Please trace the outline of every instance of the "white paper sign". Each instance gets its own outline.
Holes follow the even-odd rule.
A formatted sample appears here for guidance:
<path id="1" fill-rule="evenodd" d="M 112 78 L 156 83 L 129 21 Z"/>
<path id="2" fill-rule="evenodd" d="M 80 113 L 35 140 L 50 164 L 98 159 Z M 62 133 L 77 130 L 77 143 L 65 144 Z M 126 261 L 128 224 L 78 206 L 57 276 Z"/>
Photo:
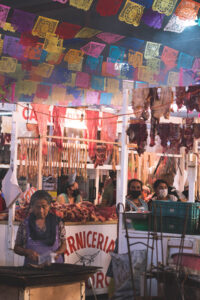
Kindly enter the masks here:
<path id="1" fill-rule="evenodd" d="M 6 204 L 7 208 L 8 207 L 13 204 L 16 200 L 17 198 L 22 192 L 18 184 L 18 182 L 16 176 L 11 168 L 10 168 L 6 174 L 3 180 L 2 181 L 2 192 L 3 192 Z"/>

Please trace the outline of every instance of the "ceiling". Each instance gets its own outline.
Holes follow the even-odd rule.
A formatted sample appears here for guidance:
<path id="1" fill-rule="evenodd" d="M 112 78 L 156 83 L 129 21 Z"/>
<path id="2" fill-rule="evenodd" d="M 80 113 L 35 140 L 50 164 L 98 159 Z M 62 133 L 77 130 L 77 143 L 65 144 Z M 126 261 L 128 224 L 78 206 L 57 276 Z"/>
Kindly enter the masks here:
<path id="1" fill-rule="evenodd" d="M 187 27 L 182 33 L 176 33 L 163 31 L 163 29 L 154 29 L 142 23 L 137 27 L 118 21 L 118 15 L 107 17 L 101 17 L 96 11 L 97 0 L 94 0 L 89 11 L 84 11 L 71 6 L 68 3 L 64 4 L 51 0 L 1 0 L 1 4 L 2 4 L 28 12 L 58 20 L 62 23 L 64 21 L 82 26 L 86 26 L 108 32 L 116 33 L 130 37 L 135 37 L 144 40 L 157 42 L 196 57 L 200 57 L 200 26 Z M 170 18 L 165 16 L 163 25 L 167 24 Z M 119 10 L 120 12 L 125 2 L 124 0 Z M 177 5 L 181 1 L 177 0 Z M 139 3 L 140 0 L 135 1 Z M 200 2 L 199 0 L 195 2 Z"/>

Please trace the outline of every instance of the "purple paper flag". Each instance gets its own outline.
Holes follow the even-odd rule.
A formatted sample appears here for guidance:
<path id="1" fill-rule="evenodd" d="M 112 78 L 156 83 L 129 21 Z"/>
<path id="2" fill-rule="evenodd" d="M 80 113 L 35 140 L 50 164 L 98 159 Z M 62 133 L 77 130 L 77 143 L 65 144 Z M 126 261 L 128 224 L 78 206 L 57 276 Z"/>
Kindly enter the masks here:
<path id="1" fill-rule="evenodd" d="M 105 33 L 101 33 L 97 35 L 98 38 L 109 44 L 112 43 L 114 43 L 120 40 L 126 36 L 124 36 L 120 35 L 107 32 L 103 32 Z"/>
<path id="2" fill-rule="evenodd" d="M 146 10 L 143 15 L 141 19 L 144 23 L 150 27 L 157 28 L 155 29 L 159 29 L 163 26 L 162 25 L 164 18 L 164 14 L 161 14 L 156 11 L 154 11 L 150 8 L 151 9 Z"/>
<path id="3" fill-rule="evenodd" d="M 86 104 L 92 105 L 90 104 L 95 105 L 95 104 L 98 105 L 99 103 L 99 92 L 95 91 L 87 91 L 86 94 Z"/>
<path id="4" fill-rule="evenodd" d="M 7 16 L 10 9 L 10 7 L 0 4 L 0 26 L 4 24 L 5 21 L 6 23 Z"/>
<path id="5" fill-rule="evenodd" d="M 105 47 L 107 45 L 105 44 L 94 42 L 89 42 L 89 43 L 82 47 L 81 50 L 88 55 L 91 56 L 98 58 L 101 53 Z"/>
<path id="6" fill-rule="evenodd" d="M 15 8 L 13 14 L 11 18 L 11 23 L 18 32 L 31 32 L 33 28 L 34 23 L 36 16 L 36 15 L 16 9 Z"/>
<path id="7" fill-rule="evenodd" d="M 3 48 L 3 54 L 7 54 L 11 56 L 12 57 L 19 59 L 17 60 L 21 60 L 25 61 L 26 59 L 25 57 L 24 59 L 24 55 L 25 47 L 24 46 L 20 44 L 20 39 L 15 37 L 5 35 L 4 39 Z"/>
<path id="8" fill-rule="evenodd" d="M 90 87 L 90 75 L 87 73 L 81 72 L 77 72 L 76 79 L 76 87 L 82 88 L 86 88 L 86 89 Z"/>

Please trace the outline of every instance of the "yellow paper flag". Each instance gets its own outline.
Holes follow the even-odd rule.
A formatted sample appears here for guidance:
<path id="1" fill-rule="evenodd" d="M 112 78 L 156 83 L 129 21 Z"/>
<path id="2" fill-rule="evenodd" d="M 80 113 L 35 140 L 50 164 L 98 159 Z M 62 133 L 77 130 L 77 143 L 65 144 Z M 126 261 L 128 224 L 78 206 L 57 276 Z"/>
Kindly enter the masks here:
<path id="1" fill-rule="evenodd" d="M 39 16 L 36 22 L 32 31 L 32 34 L 38 36 L 42 38 L 45 38 L 47 33 L 55 33 L 56 28 L 59 22 L 59 21 L 52 19 L 40 16 Z"/>

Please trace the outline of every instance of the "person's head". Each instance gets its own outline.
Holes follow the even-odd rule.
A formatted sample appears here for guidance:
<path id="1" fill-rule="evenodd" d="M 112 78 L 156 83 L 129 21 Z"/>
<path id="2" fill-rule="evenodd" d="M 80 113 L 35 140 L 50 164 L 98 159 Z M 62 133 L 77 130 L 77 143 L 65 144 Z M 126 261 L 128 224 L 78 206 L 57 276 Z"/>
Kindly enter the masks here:
<path id="1" fill-rule="evenodd" d="M 43 190 L 38 190 L 31 196 L 30 203 L 31 211 L 35 216 L 38 219 L 45 219 L 49 212 L 52 199 L 51 195 L 47 192 Z"/>
<path id="2" fill-rule="evenodd" d="M 166 198 L 168 194 L 168 185 L 166 181 L 161 179 L 159 179 L 155 181 L 153 187 L 156 194 L 159 199 L 161 200 Z"/>
<path id="3" fill-rule="evenodd" d="M 65 187 L 65 190 L 67 195 L 70 196 L 77 197 L 75 196 L 79 195 L 80 191 L 79 193 L 79 187 L 77 182 L 72 183 L 74 184 L 69 184 L 68 181 Z"/>
<path id="4" fill-rule="evenodd" d="M 25 192 L 27 188 L 27 178 L 23 176 L 22 176 L 18 179 L 18 183 L 20 188 L 22 192 Z"/>
<path id="5" fill-rule="evenodd" d="M 143 187 L 142 181 L 141 181 L 137 179 L 131 179 L 128 184 L 128 195 L 132 195 L 133 198 L 136 198 L 141 195 L 142 189 L 142 185 Z"/>

